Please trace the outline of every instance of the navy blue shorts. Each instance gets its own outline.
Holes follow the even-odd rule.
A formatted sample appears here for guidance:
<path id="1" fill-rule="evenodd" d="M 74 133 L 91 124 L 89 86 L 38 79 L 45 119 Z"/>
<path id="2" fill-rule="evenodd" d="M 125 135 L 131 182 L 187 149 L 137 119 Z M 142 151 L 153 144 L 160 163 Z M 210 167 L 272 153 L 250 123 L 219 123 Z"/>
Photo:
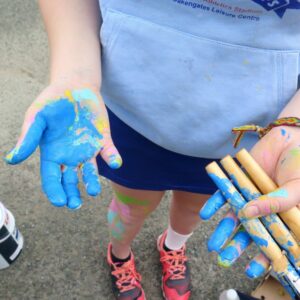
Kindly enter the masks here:
<path id="1" fill-rule="evenodd" d="M 123 160 L 123 164 L 120 169 L 114 170 L 109 168 L 99 155 L 97 159 L 99 174 L 120 185 L 133 189 L 163 191 L 168 190 L 178 190 L 196 193 L 211 194 L 217 189 L 206 173 L 205 166 L 213 160 L 188 156 L 176 153 L 165 149 L 147 139 L 127 125 L 108 109 L 112 138 L 114 143 L 120 153 Z"/>

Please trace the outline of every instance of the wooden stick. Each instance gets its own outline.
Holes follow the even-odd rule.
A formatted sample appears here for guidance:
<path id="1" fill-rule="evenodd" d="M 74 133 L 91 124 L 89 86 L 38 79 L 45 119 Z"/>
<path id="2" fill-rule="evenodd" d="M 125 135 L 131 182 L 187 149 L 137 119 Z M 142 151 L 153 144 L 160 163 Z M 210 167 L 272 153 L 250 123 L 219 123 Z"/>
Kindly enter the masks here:
<path id="1" fill-rule="evenodd" d="M 297 266 L 297 271 L 300 266 L 300 248 L 292 235 L 288 229 L 279 217 L 275 214 L 270 214 L 272 215 L 262 217 L 260 218 L 265 227 L 268 229 L 272 236 L 284 250 L 286 250 L 290 257 L 292 262 Z M 252 182 L 233 159 L 232 157 L 228 155 L 220 161 L 222 165 L 242 194 L 247 201 L 250 201 L 258 198 L 261 194 L 254 184 Z"/>
<path id="2" fill-rule="evenodd" d="M 244 149 L 243 149 L 237 153 L 236 156 L 238 160 L 245 169 L 251 178 L 261 191 L 263 194 L 267 194 L 277 189 L 278 187 L 273 181 L 266 173 L 258 164 L 250 154 Z M 300 210 L 296 207 L 293 208 L 288 210 L 289 211 L 279 213 L 279 215 L 285 223 L 291 230 L 294 234 L 298 241 L 300 241 Z"/>

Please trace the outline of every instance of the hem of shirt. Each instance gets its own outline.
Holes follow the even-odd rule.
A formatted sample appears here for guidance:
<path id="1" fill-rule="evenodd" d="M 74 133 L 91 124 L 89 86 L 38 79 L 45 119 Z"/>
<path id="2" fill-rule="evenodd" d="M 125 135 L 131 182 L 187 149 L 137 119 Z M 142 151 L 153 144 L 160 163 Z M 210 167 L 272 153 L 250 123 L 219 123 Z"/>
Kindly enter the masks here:
<path id="1" fill-rule="evenodd" d="M 100 174 L 100 176 L 104 177 L 109 180 L 113 182 L 128 188 L 133 189 L 143 190 L 156 191 L 160 191 L 175 190 L 201 194 L 207 194 L 211 195 L 216 192 L 217 188 L 215 189 L 210 188 L 206 187 L 200 187 L 181 185 L 173 185 L 163 184 L 139 182 L 134 182 L 134 183 L 123 178 L 117 176 L 117 175 L 109 173 L 109 174 L 105 173 L 107 174 Z"/>

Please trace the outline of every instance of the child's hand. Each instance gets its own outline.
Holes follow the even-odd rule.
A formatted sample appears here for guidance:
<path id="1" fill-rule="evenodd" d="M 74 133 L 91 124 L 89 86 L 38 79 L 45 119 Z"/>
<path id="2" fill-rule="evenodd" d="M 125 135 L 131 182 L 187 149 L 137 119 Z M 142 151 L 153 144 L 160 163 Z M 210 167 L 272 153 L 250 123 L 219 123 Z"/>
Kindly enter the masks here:
<path id="1" fill-rule="evenodd" d="M 262 196 L 262 199 L 250 201 L 242 211 L 243 215 L 248 218 L 266 215 L 287 210 L 300 204 L 300 200 L 299 196 L 300 192 L 300 128 L 279 127 L 273 129 L 262 139 L 258 142 L 252 150 L 251 154 L 273 180 L 279 185 L 279 189 L 267 195 Z M 228 266 L 232 265 L 250 244 L 251 240 L 247 233 L 239 232 L 228 242 L 239 225 L 239 222 L 231 211 L 219 224 L 208 242 L 208 247 L 210 251 L 215 251 L 219 253 L 218 258 L 219 264 Z M 226 202 L 221 193 L 219 191 L 211 197 L 203 208 L 200 213 L 200 217 L 204 219 L 208 219 L 220 209 Z M 262 275 L 269 266 L 268 260 L 261 254 L 251 261 L 246 270 L 246 274 L 250 277 L 254 278 Z"/>
<path id="2" fill-rule="evenodd" d="M 251 152 L 252 155 L 258 163 L 277 184 L 280 187 L 275 191 L 263 196 L 258 202 L 256 200 L 249 202 L 242 212 L 245 217 L 249 218 L 272 214 L 273 213 L 285 211 L 300 204 L 300 128 L 284 127 L 278 127 L 273 129 L 255 145 Z"/>
<path id="3" fill-rule="evenodd" d="M 60 87 L 49 86 L 42 93 L 30 106 L 26 113 L 21 135 L 15 147 L 5 157 L 6 162 L 10 164 L 18 164 L 27 158 L 34 152 L 38 145 L 40 146 L 42 188 L 51 203 L 56 206 L 67 206 L 71 209 L 76 209 L 80 207 L 82 202 L 78 188 L 78 170 L 82 170 L 82 177 L 89 195 L 96 196 L 101 190 L 95 157 L 99 153 L 111 168 L 119 168 L 123 162 L 111 139 L 109 123 L 105 106 L 98 92 L 88 88 L 65 91 Z"/>

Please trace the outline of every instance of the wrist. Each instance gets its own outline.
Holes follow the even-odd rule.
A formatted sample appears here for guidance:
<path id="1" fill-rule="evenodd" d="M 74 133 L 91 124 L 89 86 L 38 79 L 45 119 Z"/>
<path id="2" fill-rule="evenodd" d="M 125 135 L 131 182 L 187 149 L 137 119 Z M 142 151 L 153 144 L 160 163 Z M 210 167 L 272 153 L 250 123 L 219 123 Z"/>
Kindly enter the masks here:
<path id="1" fill-rule="evenodd" d="M 70 89 L 81 88 L 85 87 L 86 88 L 91 88 L 94 90 L 99 91 L 100 89 L 101 84 L 100 75 L 100 70 L 97 72 L 93 70 L 86 68 L 80 68 L 76 69 L 73 69 L 68 71 L 64 70 L 64 72 L 57 73 L 50 77 L 50 81 L 49 83 L 50 85 L 61 86 L 66 86 Z"/>

